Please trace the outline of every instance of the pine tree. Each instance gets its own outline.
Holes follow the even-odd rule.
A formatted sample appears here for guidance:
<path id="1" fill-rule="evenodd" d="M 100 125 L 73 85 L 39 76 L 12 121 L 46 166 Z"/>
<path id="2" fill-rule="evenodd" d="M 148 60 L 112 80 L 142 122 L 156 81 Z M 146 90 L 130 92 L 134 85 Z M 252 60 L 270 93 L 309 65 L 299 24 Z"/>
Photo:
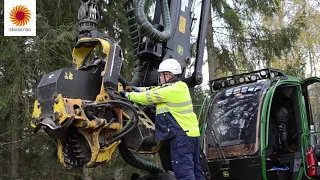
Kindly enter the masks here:
<path id="1" fill-rule="evenodd" d="M 294 43 L 298 38 L 300 31 L 304 26 L 304 16 L 289 22 L 287 26 L 278 27 L 274 29 L 270 29 L 262 24 L 264 19 L 274 17 L 278 13 L 279 7 L 279 2 L 274 0 L 262 1 L 237 1 L 211 0 L 212 10 L 212 25 L 213 30 L 212 35 L 209 30 L 207 36 L 211 38 L 213 42 L 209 42 L 214 45 L 208 49 L 210 55 L 214 52 L 215 56 L 209 56 L 207 61 L 214 61 L 220 67 L 215 67 L 216 73 L 219 77 L 256 69 L 262 64 L 264 67 L 270 65 L 270 61 L 275 57 L 279 57 L 287 53 L 292 48 Z"/>

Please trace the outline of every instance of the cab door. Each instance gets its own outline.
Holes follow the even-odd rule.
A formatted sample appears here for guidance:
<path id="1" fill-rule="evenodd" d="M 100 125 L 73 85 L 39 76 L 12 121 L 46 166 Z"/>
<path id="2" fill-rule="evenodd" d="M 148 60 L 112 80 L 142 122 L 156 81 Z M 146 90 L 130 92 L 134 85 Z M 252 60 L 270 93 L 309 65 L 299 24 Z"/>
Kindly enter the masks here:
<path id="1" fill-rule="evenodd" d="M 307 117 L 302 119 L 302 121 L 308 121 L 306 122 L 301 122 L 301 124 L 304 124 L 303 130 L 303 134 L 301 138 L 302 146 L 304 150 L 302 154 L 302 159 L 304 174 L 310 179 L 316 179 L 316 176 L 319 176 L 320 172 L 316 172 L 310 174 L 308 169 L 310 164 L 309 157 L 304 156 L 309 150 L 313 151 L 311 145 L 315 148 L 320 148 L 315 146 L 320 143 L 320 133 L 316 133 L 320 131 L 320 78 L 313 77 L 305 80 L 301 81 L 301 87 L 303 98 L 302 102 L 304 102 L 304 106 L 300 106 L 300 111 Z"/>
<path id="2" fill-rule="evenodd" d="M 315 126 L 315 130 L 318 131 L 320 130 L 320 78 L 314 77 L 312 77 L 302 81 L 301 82 L 302 93 L 304 97 L 305 108 L 307 117 L 308 125 L 313 125 Z M 302 109 L 299 110 L 302 111 Z"/>

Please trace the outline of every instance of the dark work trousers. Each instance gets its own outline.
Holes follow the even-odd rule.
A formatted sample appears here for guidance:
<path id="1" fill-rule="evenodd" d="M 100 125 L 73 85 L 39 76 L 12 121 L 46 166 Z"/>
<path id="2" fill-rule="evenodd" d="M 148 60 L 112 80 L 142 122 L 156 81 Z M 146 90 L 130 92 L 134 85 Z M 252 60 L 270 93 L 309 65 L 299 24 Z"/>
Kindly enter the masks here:
<path id="1" fill-rule="evenodd" d="M 170 140 L 171 162 L 174 173 L 177 180 L 205 180 L 204 176 L 201 169 L 200 160 L 200 138 L 198 137 L 188 137 L 184 132 L 184 135 L 178 135 L 174 138 Z"/>

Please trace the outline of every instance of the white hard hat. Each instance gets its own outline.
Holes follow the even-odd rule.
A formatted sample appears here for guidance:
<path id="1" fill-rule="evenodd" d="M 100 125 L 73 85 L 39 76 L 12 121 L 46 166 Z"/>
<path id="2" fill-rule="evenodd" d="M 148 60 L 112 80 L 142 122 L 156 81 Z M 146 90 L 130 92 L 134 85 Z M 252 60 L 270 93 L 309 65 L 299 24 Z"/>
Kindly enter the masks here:
<path id="1" fill-rule="evenodd" d="M 171 59 L 167 59 L 160 63 L 159 67 L 158 72 L 170 72 L 174 74 L 175 75 L 181 74 L 182 72 L 180 63 L 175 59 L 169 58 Z"/>

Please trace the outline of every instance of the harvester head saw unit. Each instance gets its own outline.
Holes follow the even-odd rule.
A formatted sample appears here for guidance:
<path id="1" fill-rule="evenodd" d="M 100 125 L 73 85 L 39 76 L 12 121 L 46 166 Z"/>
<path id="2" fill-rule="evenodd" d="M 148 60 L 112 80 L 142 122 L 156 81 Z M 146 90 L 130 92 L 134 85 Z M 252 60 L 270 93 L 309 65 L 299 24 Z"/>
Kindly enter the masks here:
<path id="1" fill-rule="evenodd" d="M 118 82 L 122 65 L 123 55 L 121 47 L 116 43 L 104 36 L 101 32 L 97 31 L 97 24 L 99 17 L 96 1 L 92 0 L 86 2 L 80 7 L 78 15 L 79 23 L 79 32 L 77 41 L 73 49 L 73 68 L 64 68 L 45 74 L 38 85 L 37 94 L 37 98 L 34 103 L 34 108 L 31 123 L 35 133 L 42 129 L 53 139 L 57 141 L 58 147 L 57 153 L 60 162 L 66 166 L 76 167 L 83 166 L 91 167 L 99 164 L 108 162 L 117 146 L 123 141 L 125 149 L 137 153 L 154 153 L 161 143 L 154 141 L 154 124 L 142 110 L 139 105 L 123 100 L 119 94 L 123 89 L 122 84 Z M 127 134 L 130 138 L 130 133 L 134 133 L 135 142 L 125 137 Z"/>
<path id="2" fill-rule="evenodd" d="M 58 144 L 58 155 L 60 162 L 65 165 L 76 166 L 86 165 L 90 167 L 97 163 L 108 162 L 111 158 L 112 154 L 121 140 L 119 140 L 138 126 L 145 136 L 142 139 L 136 138 L 141 141 L 148 138 L 153 138 L 154 124 L 143 112 L 138 106 L 122 100 L 118 93 L 124 88 L 118 82 L 122 60 L 122 50 L 117 44 L 113 44 L 108 39 L 98 38 L 82 38 L 78 40 L 73 52 L 74 63 L 76 68 L 64 68 L 44 75 L 38 86 L 37 99 L 34 104 L 34 109 L 31 124 L 37 133 L 41 128 L 53 139 L 57 140 Z M 94 47 L 102 47 L 105 57 L 104 59 L 94 59 L 89 62 L 85 60 Z M 133 145 L 129 144 L 133 149 L 137 147 L 146 149 L 140 143 Z M 139 118 L 143 118 L 145 121 L 139 123 Z M 147 126 L 143 126 L 143 122 L 147 122 Z M 146 145 L 152 147 L 158 144 Z"/>
<path id="3" fill-rule="evenodd" d="M 160 174 L 172 170 L 169 148 L 169 144 L 156 141 L 154 137 L 155 129 L 155 105 L 144 106 L 133 103 L 121 97 L 120 92 L 127 86 L 135 86 L 144 87 L 157 86 L 159 81 L 158 72 L 159 65 L 164 59 L 173 58 L 178 60 L 182 68 L 181 80 L 185 82 L 191 89 L 202 83 L 202 70 L 206 31 L 209 18 L 210 0 L 202 0 L 195 62 L 193 62 L 194 72 L 186 77 L 186 72 L 191 63 L 191 52 L 190 41 L 192 25 L 195 19 L 192 11 L 194 0 L 156 0 L 154 15 L 151 23 L 145 12 L 147 0 L 123 0 L 125 11 L 127 17 L 129 34 L 132 44 L 135 59 L 131 82 L 120 76 L 123 59 L 123 49 L 116 43 L 98 30 L 98 23 L 100 19 L 99 10 L 101 3 L 111 3 L 116 1 L 83 0 L 78 12 L 78 33 L 76 42 L 72 52 L 73 64 L 72 68 L 64 68 L 45 74 L 39 83 L 31 123 L 34 131 L 38 132 L 42 129 L 53 139 L 57 142 L 57 152 L 60 162 L 66 166 L 77 167 L 85 166 L 90 167 L 110 161 L 114 150 L 118 147 L 121 157 L 129 164 L 139 169 L 144 170 L 153 175 Z M 159 152 L 162 167 L 151 160 L 140 156 L 142 154 L 153 154 Z"/>

